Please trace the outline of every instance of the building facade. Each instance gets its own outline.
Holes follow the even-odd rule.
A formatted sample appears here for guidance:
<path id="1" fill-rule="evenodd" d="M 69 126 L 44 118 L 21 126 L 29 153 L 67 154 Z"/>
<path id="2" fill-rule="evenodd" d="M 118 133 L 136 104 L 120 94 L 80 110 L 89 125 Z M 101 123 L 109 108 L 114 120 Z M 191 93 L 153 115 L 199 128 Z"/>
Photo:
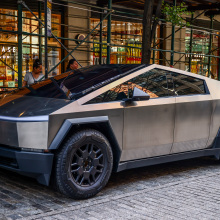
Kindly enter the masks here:
<path id="1" fill-rule="evenodd" d="M 48 77 L 65 72 L 66 67 L 71 55 L 77 59 L 82 66 L 110 63 L 119 64 L 134 64 L 141 63 L 142 39 L 142 17 L 143 11 L 112 4 L 114 11 L 110 11 L 107 6 L 97 6 L 96 1 L 86 1 L 75 2 L 68 0 L 61 1 L 57 0 L 52 1 L 51 23 L 52 28 L 52 32 L 56 38 L 49 36 L 45 47 L 44 9 L 44 2 L 35 0 L 32 1 L 26 0 L 24 5 L 19 3 L 15 0 L 10 0 L 1 3 L 0 10 L 0 91 L 9 90 L 21 86 L 22 80 L 26 73 L 32 71 L 32 67 L 34 60 L 38 58 L 42 60 L 45 73 L 45 48 L 47 49 Z M 192 23 L 190 27 L 175 27 L 175 34 L 172 38 L 172 24 L 165 22 L 162 20 L 157 27 L 155 38 L 152 47 L 153 49 L 151 63 L 155 63 L 163 65 L 170 66 L 171 54 L 174 54 L 174 62 L 172 67 L 211 77 L 215 79 L 219 79 L 220 64 L 220 55 L 219 51 L 220 45 L 220 15 L 209 17 L 205 16 L 201 11 L 196 11 L 193 17 L 197 17 Z M 109 23 L 109 12 L 111 15 L 110 26 Z M 173 43 L 175 50 L 171 50 Z M 185 17 L 190 21 L 191 17 Z M 40 19 L 43 23 L 40 22 L 36 17 Z"/>

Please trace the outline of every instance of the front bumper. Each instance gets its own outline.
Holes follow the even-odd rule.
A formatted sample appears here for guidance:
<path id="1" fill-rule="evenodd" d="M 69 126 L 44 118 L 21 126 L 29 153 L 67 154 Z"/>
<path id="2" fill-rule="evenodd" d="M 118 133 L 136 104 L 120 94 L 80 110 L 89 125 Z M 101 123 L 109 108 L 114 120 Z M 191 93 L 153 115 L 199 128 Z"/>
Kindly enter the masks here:
<path id="1" fill-rule="evenodd" d="M 53 159 L 54 155 L 50 153 L 42 153 L 26 151 L 22 151 L 19 149 L 15 149 L 0 145 L 0 167 L 28 176 L 35 178 L 40 183 L 44 185 L 49 185 L 50 177 L 52 169 Z"/>

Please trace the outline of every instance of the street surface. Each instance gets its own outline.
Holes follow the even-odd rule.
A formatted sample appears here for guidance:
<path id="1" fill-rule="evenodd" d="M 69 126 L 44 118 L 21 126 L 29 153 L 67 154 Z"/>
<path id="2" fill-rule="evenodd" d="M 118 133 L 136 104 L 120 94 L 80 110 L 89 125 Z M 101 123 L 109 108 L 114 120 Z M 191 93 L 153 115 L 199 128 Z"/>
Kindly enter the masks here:
<path id="1" fill-rule="evenodd" d="M 80 201 L 73 200 L 65 197 L 55 192 L 49 187 L 42 186 L 33 179 L 0 169 L 0 220 L 11 219 L 41 219 L 45 220 L 64 219 L 86 219 L 90 220 L 101 219 L 162 219 L 160 220 L 169 219 L 201 219 L 220 219 L 220 162 L 209 158 L 201 158 L 178 162 L 130 170 L 112 175 L 108 185 L 95 197 L 91 199 Z"/>

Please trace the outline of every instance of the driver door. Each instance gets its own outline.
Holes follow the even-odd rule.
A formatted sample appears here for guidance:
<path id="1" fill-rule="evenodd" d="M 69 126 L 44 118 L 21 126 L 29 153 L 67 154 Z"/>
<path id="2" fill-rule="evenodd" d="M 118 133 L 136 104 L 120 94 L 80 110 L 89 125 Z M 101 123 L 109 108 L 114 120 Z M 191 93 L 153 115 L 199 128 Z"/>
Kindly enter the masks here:
<path id="1" fill-rule="evenodd" d="M 130 96 L 135 86 L 150 95 L 150 100 L 144 101 L 135 101 L 131 103 L 125 103 L 124 116 L 123 148 L 121 161 L 125 161 L 138 159 L 159 156 L 169 154 L 173 145 L 174 135 L 175 109 L 175 97 L 173 91 L 173 85 L 172 81 L 168 80 L 169 76 L 165 71 L 157 69 L 153 69 L 128 81 Z"/>

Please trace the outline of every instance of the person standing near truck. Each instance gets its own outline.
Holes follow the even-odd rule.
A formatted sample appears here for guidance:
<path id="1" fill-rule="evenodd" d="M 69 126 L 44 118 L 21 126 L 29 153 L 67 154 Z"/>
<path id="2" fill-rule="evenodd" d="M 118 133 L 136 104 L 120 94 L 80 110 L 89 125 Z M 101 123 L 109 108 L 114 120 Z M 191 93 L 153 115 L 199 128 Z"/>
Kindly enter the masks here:
<path id="1" fill-rule="evenodd" d="M 78 69 L 78 64 L 76 60 L 77 59 L 70 59 L 67 66 L 66 72 L 72 71 L 73 70 Z"/>
<path id="2" fill-rule="evenodd" d="M 41 81 L 43 78 L 44 80 L 44 76 L 42 72 L 42 64 L 39 59 L 37 59 L 34 61 L 33 68 L 32 72 L 27 72 L 24 78 L 22 86 L 28 86 L 34 83 Z"/>

